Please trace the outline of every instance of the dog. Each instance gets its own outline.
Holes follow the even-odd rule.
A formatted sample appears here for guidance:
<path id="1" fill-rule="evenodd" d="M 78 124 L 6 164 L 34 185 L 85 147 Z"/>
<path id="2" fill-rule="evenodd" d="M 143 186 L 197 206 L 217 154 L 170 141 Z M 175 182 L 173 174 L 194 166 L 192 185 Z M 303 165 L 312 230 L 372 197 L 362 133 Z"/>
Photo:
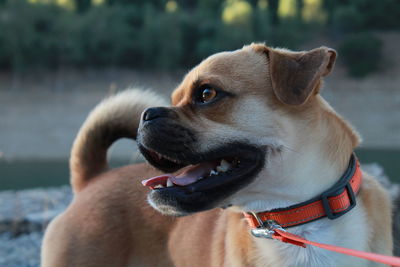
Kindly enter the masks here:
<path id="1" fill-rule="evenodd" d="M 353 151 L 360 141 L 359 134 L 319 95 L 323 80 L 333 69 L 337 54 L 333 49 L 325 47 L 299 52 L 269 47 L 263 44 L 252 44 L 235 51 L 218 53 L 207 58 L 189 72 L 173 93 L 170 107 L 157 96 L 148 92 L 128 91 L 106 100 L 94 109 L 80 130 L 72 148 L 70 163 L 72 185 L 75 195 L 68 209 L 49 224 L 45 235 L 42 251 L 42 267 L 87 266 L 375 266 L 379 264 L 310 246 L 305 248 L 257 236 L 257 230 L 264 230 L 263 214 L 294 208 L 296 214 L 304 208 L 299 204 L 318 198 L 345 178 L 347 184 L 338 189 L 349 198 L 350 204 L 337 212 L 324 204 L 325 213 L 319 218 L 313 216 L 290 225 L 277 225 L 293 233 L 313 241 L 388 255 L 392 255 L 391 204 L 388 195 L 375 179 L 359 169 Z M 148 162 L 109 170 L 106 158 L 107 150 L 113 142 L 124 137 L 135 139 L 141 152 Z"/>

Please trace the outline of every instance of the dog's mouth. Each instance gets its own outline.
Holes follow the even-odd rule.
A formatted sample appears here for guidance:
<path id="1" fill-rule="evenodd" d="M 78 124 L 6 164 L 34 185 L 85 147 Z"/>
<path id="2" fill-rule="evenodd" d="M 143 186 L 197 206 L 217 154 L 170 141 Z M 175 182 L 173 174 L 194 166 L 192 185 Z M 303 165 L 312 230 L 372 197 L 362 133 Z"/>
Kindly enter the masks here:
<path id="1" fill-rule="evenodd" d="M 228 176 L 232 174 L 235 170 L 242 167 L 241 162 L 238 157 L 229 157 L 212 161 L 208 161 L 193 165 L 190 165 L 183 168 L 175 175 L 171 174 L 167 174 L 155 177 L 142 181 L 142 184 L 152 189 L 159 189 L 167 187 L 180 186 L 182 187 L 194 184 L 198 181 L 205 179 L 219 179 L 224 176 Z M 158 154 L 156 154 L 156 157 L 163 157 Z M 191 187 L 192 191 L 195 188 Z M 211 180 L 207 181 L 210 182 Z"/>
<path id="2" fill-rule="evenodd" d="M 150 196 L 157 209 L 165 213 L 171 214 L 171 208 L 174 215 L 182 215 L 193 212 L 214 208 L 217 203 L 227 196 L 235 192 L 247 184 L 250 183 L 263 166 L 265 153 L 262 149 L 249 145 L 240 143 L 236 143 L 222 146 L 206 153 L 185 155 L 180 157 L 172 157 L 151 149 L 146 148 L 139 144 L 140 150 L 150 164 L 159 169 L 165 171 L 174 172 L 143 180 L 142 184 L 153 190 Z"/>

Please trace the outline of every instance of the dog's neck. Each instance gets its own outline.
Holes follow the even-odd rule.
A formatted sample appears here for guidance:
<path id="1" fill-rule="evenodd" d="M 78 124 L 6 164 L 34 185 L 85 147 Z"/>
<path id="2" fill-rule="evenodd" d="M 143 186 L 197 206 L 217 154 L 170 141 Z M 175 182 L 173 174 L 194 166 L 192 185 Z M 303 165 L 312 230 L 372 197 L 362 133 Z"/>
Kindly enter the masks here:
<path id="1" fill-rule="evenodd" d="M 318 110 L 312 121 L 294 119 L 289 123 L 293 128 L 288 131 L 290 135 L 283 146 L 281 152 L 271 149 L 271 155 L 267 156 L 266 166 L 256 185 L 249 185 L 247 189 L 240 197 L 244 204 L 238 210 L 257 212 L 267 211 L 279 208 L 283 208 L 306 201 L 320 194 L 328 189 L 338 181 L 348 166 L 351 155 L 359 140 L 357 135 L 346 122 L 341 119 L 321 97 L 317 96 L 315 100 Z M 264 238 L 255 238 L 251 236 L 249 231 L 249 238 L 253 238 L 256 250 L 256 257 L 259 265 L 293 266 L 330 266 L 340 259 L 336 256 L 324 251 L 316 253 L 311 249 L 307 249 Z M 351 218 L 347 215 L 340 224 L 331 220 L 319 220 L 291 228 L 289 231 L 315 241 L 325 243 L 331 243 L 339 237 L 349 247 L 364 249 L 360 244 L 364 244 L 365 240 L 350 238 L 355 230 L 353 224 L 346 221 Z M 353 216 L 359 217 L 361 221 L 357 221 L 358 225 L 363 225 L 361 208 L 356 206 L 351 212 Z M 347 266 L 356 266 L 351 264 L 358 264 L 357 258 Z M 342 266 L 346 264 L 342 262 Z"/>
<path id="2" fill-rule="evenodd" d="M 243 204 L 241 210 L 258 212 L 287 207 L 310 199 L 325 191 L 338 181 L 347 167 L 352 151 L 358 143 L 357 135 L 331 108 L 320 96 L 316 96 L 314 105 L 319 109 L 314 118 L 301 120 L 297 118 L 289 123 L 293 129 L 289 130 L 289 135 L 280 152 L 274 150 L 268 151 L 271 155 L 267 157 L 266 166 L 259 178 L 260 182 L 255 186 L 250 185 L 241 197 Z"/>

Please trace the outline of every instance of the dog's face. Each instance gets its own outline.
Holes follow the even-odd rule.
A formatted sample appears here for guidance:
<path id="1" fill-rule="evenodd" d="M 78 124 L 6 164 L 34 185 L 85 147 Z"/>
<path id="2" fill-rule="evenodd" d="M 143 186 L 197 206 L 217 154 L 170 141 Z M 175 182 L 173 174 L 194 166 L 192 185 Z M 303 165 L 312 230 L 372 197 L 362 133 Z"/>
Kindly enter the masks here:
<path id="1" fill-rule="evenodd" d="M 173 173 L 147 180 L 143 183 L 150 187 L 149 201 L 153 207 L 165 214 L 172 215 L 184 215 L 213 208 L 234 205 L 243 205 L 246 197 L 253 188 L 262 185 L 262 181 L 268 178 L 268 168 L 277 158 L 281 158 L 286 144 L 293 139 L 293 121 L 312 105 L 312 97 L 318 93 L 321 77 L 327 75 L 332 69 L 337 54 L 329 48 L 320 48 L 305 52 L 291 52 L 283 50 L 275 50 L 262 45 L 252 45 L 236 51 L 219 53 L 208 58 L 188 73 L 181 84 L 172 94 L 172 107 L 150 108 L 143 113 L 138 133 L 139 148 L 150 164 L 163 171 Z"/>

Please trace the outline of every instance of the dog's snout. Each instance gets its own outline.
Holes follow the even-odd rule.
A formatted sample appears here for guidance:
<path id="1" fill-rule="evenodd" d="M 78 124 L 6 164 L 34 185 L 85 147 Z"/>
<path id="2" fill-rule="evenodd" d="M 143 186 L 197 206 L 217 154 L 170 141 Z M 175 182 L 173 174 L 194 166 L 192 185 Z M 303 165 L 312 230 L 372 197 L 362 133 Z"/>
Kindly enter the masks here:
<path id="1" fill-rule="evenodd" d="M 169 109 L 162 107 L 152 107 L 154 108 L 149 108 L 144 111 L 142 115 L 142 120 L 144 121 L 148 121 L 153 120 L 157 118 L 169 117 L 171 112 L 170 111 Z"/>

